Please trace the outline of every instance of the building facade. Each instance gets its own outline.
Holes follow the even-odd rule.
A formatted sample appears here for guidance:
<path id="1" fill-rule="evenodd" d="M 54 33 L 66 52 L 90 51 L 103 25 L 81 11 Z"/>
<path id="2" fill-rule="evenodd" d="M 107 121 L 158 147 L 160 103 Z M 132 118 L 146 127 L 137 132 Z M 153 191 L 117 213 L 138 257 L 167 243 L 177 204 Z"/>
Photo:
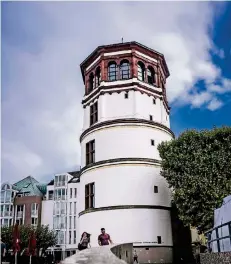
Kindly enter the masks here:
<path id="1" fill-rule="evenodd" d="M 81 69 L 85 88 L 85 93 L 83 98 L 84 118 L 83 131 L 80 137 L 81 149 L 81 165 L 79 189 L 79 217 L 78 222 L 79 234 L 86 231 L 92 234 L 92 245 L 97 245 L 97 238 L 100 232 L 100 228 L 104 227 L 110 234 L 115 243 L 132 243 L 138 252 L 140 261 L 144 262 L 155 261 L 171 262 L 173 245 L 170 213 L 171 201 L 171 193 L 164 178 L 160 176 L 160 158 L 157 148 L 158 144 L 172 139 L 174 135 L 170 129 L 169 108 L 166 96 L 166 82 L 169 72 L 163 55 L 136 42 L 130 42 L 98 47 L 81 65 Z"/>
<path id="2" fill-rule="evenodd" d="M 40 224 L 41 220 L 41 209 L 42 201 L 43 197 L 46 192 L 46 185 L 40 183 L 32 177 L 29 176 L 12 185 L 8 183 L 3 183 L 1 187 L 1 226 L 9 226 L 14 225 L 17 221 L 20 225 L 24 224 L 25 225 L 31 225 L 36 226 Z"/>

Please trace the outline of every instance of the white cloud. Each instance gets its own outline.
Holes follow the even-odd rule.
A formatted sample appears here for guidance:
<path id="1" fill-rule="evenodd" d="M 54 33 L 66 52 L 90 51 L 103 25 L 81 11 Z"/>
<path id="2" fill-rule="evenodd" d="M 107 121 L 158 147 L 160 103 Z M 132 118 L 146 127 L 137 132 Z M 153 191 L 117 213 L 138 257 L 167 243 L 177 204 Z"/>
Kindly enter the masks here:
<path id="1" fill-rule="evenodd" d="M 120 2 L 114 3 L 100 2 L 96 3 L 88 2 L 55 2 L 51 3 L 42 2 L 40 3 L 30 3 L 30 8 L 26 9 L 26 13 L 21 14 L 22 23 L 16 23 L 18 28 L 23 27 L 23 40 L 18 36 L 17 44 L 6 40 L 3 44 L 3 53 L 7 58 L 3 67 L 5 75 L 2 109 L 3 115 L 3 130 L 2 134 L 3 156 L 3 176 L 5 180 L 10 175 L 14 178 L 19 178 L 31 174 L 39 178 L 47 173 L 55 173 L 73 168 L 80 164 L 80 151 L 79 138 L 82 128 L 82 110 L 81 101 L 84 91 L 79 65 L 98 45 L 109 44 L 121 41 L 121 36 L 127 41 L 135 40 L 159 51 L 165 55 L 171 74 L 168 81 L 167 90 L 169 100 L 172 104 L 179 105 L 189 104 L 193 107 L 204 106 L 213 111 L 222 105 L 217 96 L 230 90 L 230 80 L 223 79 L 220 68 L 212 62 L 210 55 L 211 48 L 217 54 L 223 55 L 214 45 L 208 34 L 213 25 L 214 6 L 207 2 L 192 2 L 188 3 L 178 2 L 148 2 L 144 3 L 132 2 Z M 206 87 L 205 92 L 198 91 L 195 85 L 198 80 L 204 80 Z M 11 20 L 16 18 L 7 11 Z M 218 79 L 220 86 L 215 86 Z M 17 12 L 23 12 L 22 8 Z M 17 3 L 22 5 L 26 3 Z"/>

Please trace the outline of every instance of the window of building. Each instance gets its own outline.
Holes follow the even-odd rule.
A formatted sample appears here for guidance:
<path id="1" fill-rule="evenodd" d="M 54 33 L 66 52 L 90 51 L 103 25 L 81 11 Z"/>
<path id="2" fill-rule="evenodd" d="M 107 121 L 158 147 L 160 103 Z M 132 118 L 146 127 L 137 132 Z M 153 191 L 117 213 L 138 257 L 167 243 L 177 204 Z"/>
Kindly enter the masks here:
<path id="1" fill-rule="evenodd" d="M 72 215 L 72 202 L 70 202 L 70 209 L 69 214 Z"/>
<path id="2" fill-rule="evenodd" d="M 37 203 L 33 203 L 32 205 L 31 203 L 31 216 L 37 216 L 38 214 L 38 204 Z"/>
<path id="3" fill-rule="evenodd" d="M 129 79 L 130 77 L 130 65 L 128 60 L 123 60 L 120 64 L 120 79 Z"/>
<path id="4" fill-rule="evenodd" d="M 117 79 L 117 66 L 115 62 L 110 62 L 108 65 L 108 80 L 111 81 L 116 81 Z"/>
<path id="5" fill-rule="evenodd" d="M 149 84 L 154 85 L 155 81 L 155 74 L 154 70 L 150 65 L 147 70 L 147 80 Z"/>
<path id="6" fill-rule="evenodd" d="M 65 175 L 56 175 L 55 178 L 54 185 L 58 187 L 61 186 L 65 186 L 67 180 L 67 176 Z"/>
<path id="7" fill-rule="evenodd" d="M 22 218 L 23 216 L 23 210 L 24 206 L 22 205 L 17 205 L 17 210 L 16 217 L 18 218 Z"/>
<path id="8" fill-rule="evenodd" d="M 76 244 L 76 231 L 74 231 L 73 234 L 73 243 Z"/>
<path id="9" fill-rule="evenodd" d="M 89 77 L 89 92 L 91 92 L 94 88 L 94 75 L 92 72 Z"/>
<path id="10" fill-rule="evenodd" d="M 66 212 L 66 202 L 61 202 L 60 205 L 61 210 L 61 214 L 64 214 L 65 216 Z"/>
<path id="11" fill-rule="evenodd" d="M 90 184 L 85 185 L 85 209 L 94 208 L 95 206 L 95 187 L 94 183 L 90 183 Z"/>
<path id="12" fill-rule="evenodd" d="M 76 202 L 74 202 L 74 215 L 76 215 L 76 208 L 77 210 L 76 206 Z"/>
<path id="13" fill-rule="evenodd" d="M 38 223 L 38 218 L 34 217 L 32 217 L 31 220 L 32 225 L 36 226 Z"/>
<path id="14" fill-rule="evenodd" d="M 151 115 L 149 117 L 151 122 L 152 120 L 153 122 L 153 116 Z"/>
<path id="15" fill-rule="evenodd" d="M 49 200 L 53 200 L 54 191 L 53 190 L 49 190 L 51 191 L 48 191 L 48 198 Z"/>
<path id="16" fill-rule="evenodd" d="M 155 142 L 152 138 L 151 140 L 151 145 L 154 146 L 155 144 Z"/>
<path id="17" fill-rule="evenodd" d="M 86 145 L 86 165 L 90 164 L 95 162 L 95 140 L 93 140 L 89 142 Z"/>
<path id="18" fill-rule="evenodd" d="M 60 245 L 64 244 L 64 231 L 58 231 L 58 244 Z"/>
<path id="19" fill-rule="evenodd" d="M 90 125 L 92 125 L 98 121 L 98 102 L 93 103 L 95 104 L 90 105 Z"/>
<path id="20" fill-rule="evenodd" d="M 56 189 L 55 192 L 55 197 L 54 195 L 55 200 L 65 200 L 66 198 L 66 189 L 62 188 L 63 189 Z"/>
<path id="21" fill-rule="evenodd" d="M 153 104 L 156 104 L 156 99 L 154 97 L 153 102 Z"/>
<path id="22" fill-rule="evenodd" d="M 66 229 L 66 216 L 61 216 L 60 230 L 61 229 Z"/>
<path id="23" fill-rule="evenodd" d="M 69 216 L 69 229 L 72 229 L 72 218 L 73 217 Z"/>
<path id="24" fill-rule="evenodd" d="M 101 82 L 101 70 L 99 66 L 96 70 L 95 76 L 96 82 L 96 86 L 97 88 L 100 84 Z"/>
<path id="25" fill-rule="evenodd" d="M 161 236 L 157 236 L 157 243 L 160 244 L 162 243 Z"/>
<path id="26" fill-rule="evenodd" d="M 128 92 L 125 92 L 124 96 L 126 100 L 127 98 L 128 100 Z"/>
<path id="27" fill-rule="evenodd" d="M 74 219 L 73 228 L 76 229 L 76 216 L 74 216 Z"/>
<path id="28" fill-rule="evenodd" d="M 72 198 L 72 188 L 70 188 L 70 198 Z"/>
<path id="29" fill-rule="evenodd" d="M 138 62 L 138 79 L 142 81 L 145 81 L 145 67 L 143 63 L 142 62 Z"/>
<path id="30" fill-rule="evenodd" d="M 74 191 L 74 197 L 77 198 L 77 188 L 75 188 Z"/>
<path id="31" fill-rule="evenodd" d="M 154 186 L 154 193 L 158 193 L 158 186 Z"/>
<path id="32" fill-rule="evenodd" d="M 71 233 L 73 232 L 69 231 L 69 244 L 71 244 Z"/>

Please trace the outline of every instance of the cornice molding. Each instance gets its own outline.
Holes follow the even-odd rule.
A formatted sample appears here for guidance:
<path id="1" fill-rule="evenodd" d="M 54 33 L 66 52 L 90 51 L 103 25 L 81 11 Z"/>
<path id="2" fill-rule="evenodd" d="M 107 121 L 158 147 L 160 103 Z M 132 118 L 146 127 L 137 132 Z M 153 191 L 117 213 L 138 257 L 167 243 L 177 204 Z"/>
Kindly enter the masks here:
<path id="1" fill-rule="evenodd" d="M 156 205 L 121 205 L 117 206 L 112 206 L 104 207 L 92 208 L 82 211 L 79 213 L 79 217 L 85 214 L 97 212 L 104 211 L 113 210 L 136 209 L 143 209 L 158 210 L 162 210 L 171 211 L 171 207 Z"/>
<path id="2" fill-rule="evenodd" d="M 100 122 L 93 125 L 84 131 L 83 132 L 80 136 L 80 143 L 81 143 L 84 137 L 88 134 L 95 130 L 108 126 L 118 124 L 119 127 L 119 124 L 141 124 L 146 125 L 154 127 L 152 128 L 158 127 L 164 130 L 170 134 L 174 139 L 175 137 L 175 136 L 172 130 L 166 126 L 160 123 L 153 121 L 143 119 L 133 118 L 128 118 L 124 119 L 117 119 L 106 121 Z"/>

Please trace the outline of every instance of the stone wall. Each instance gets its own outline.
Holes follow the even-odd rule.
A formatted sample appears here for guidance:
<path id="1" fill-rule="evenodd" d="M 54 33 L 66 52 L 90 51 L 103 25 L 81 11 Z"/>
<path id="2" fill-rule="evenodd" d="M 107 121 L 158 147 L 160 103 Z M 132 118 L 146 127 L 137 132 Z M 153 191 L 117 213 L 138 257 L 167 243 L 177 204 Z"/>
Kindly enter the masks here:
<path id="1" fill-rule="evenodd" d="M 112 253 L 114 253 L 118 258 L 123 260 L 127 263 L 129 264 L 133 264 L 133 244 L 129 243 L 127 244 L 125 244 L 117 245 L 111 248 Z"/>
<path id="2" fill-rule="evenodd" d="M 201 264 L 230 264 L 231 262 L 231 252 L 222 252 L 218 253 L 202 253 L 200 254 L 200 258 Z"/>

